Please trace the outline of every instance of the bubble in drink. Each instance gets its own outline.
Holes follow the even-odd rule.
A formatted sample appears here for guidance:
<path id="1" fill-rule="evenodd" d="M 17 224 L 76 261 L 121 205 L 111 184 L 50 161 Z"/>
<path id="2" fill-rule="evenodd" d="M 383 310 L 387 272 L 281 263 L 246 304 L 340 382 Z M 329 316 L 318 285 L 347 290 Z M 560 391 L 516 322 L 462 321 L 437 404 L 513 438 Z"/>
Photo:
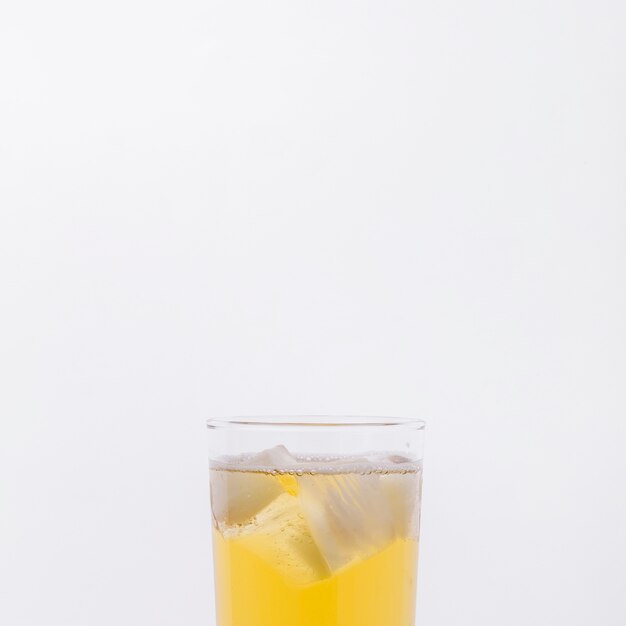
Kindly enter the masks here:
<path id="1" fill-rule="evenodd" d="M 211 464 L 211 498 L 213 510 L 218 626 L 413 626 L 421 480 L 421 464 L 397 453 L 332 458 L 310 455 L 299 457 L 290 454 L 283 445 L 253 455 L 225 458 Z"/>

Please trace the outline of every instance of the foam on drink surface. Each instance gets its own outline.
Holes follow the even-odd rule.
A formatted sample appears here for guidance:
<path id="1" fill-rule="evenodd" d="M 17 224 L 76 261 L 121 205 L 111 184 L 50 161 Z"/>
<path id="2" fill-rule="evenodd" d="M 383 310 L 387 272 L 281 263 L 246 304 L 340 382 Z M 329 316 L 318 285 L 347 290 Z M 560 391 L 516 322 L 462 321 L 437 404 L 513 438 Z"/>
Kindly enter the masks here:
<path id="1" fill-rule="evenodd" d="M 348 473 L 417 472 L 421 471 L 421 462 L 396 452 L 375 452 L 358 455 L 323 455 L 319 454 L 301 455 L 293 455 L 284 446 L 280 445 L 259 453 L 230 456 L 225 455 L 213 461 L 210 466 L 215 469 L 247 472 L 306 473 L 323 473 L 327 474 Z"/>

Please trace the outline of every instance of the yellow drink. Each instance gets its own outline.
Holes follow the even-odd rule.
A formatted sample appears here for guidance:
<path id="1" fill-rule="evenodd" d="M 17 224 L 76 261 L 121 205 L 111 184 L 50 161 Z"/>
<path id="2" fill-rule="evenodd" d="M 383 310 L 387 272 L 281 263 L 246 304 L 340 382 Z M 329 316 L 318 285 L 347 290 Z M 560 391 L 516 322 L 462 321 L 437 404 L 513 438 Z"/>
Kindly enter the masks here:
<path id="1" fill-rule="evenodd" d="M 296 467 L 279 467 L 271 470 L 258 463 L 264 469 L 248 469 L 255 464 L 248 458 L 239 469 L 218 466 L 211 469 L 211 480 L 217 621 L 218 626 L 414 626 L 419 514 L 420 468 L 403 457 L 388 456 L 392 461 L 385 463 L 357 459 L 327 461 L 311 460 L 295 463 Z"/>

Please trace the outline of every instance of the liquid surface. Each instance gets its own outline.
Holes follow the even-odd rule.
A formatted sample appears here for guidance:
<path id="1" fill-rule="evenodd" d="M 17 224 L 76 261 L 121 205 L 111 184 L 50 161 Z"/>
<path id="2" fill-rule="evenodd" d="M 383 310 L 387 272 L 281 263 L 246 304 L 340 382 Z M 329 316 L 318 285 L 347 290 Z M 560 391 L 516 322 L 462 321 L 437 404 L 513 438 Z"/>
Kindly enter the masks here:
<path id="1" fill-rule="evenodd" d="M 218 626 L 412 626 L 414 621 L 415 585 L 418 544 L 421 471 L 419 464 L 400 455 L 325 459 L 321 457 L 294 458 L 282 446 L 253 456 L 225 459 L 213 464 L 211 471 L 211 496 L 214 524 L 213 535 Z"/>

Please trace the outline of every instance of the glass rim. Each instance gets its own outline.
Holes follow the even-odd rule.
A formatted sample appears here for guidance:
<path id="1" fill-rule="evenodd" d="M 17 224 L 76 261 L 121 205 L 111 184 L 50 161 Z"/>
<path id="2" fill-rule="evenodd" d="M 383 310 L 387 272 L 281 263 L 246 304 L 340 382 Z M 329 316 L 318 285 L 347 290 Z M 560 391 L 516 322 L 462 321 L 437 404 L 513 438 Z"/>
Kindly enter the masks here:
<path id="1" fill-rule="evenodd" d="M 211 417 L 206 422 L 208 430 L 239 429 L 289 429 L 310 428 L 314 429 L 331 428 L 387 428 L 391 427 L 402 428 L 408 428 L 414 430 L 424 430 L 426 425 L 424 420 L 410 417 L 373 416 L 359 415 L 242 415 L 238 416 Z"/>

